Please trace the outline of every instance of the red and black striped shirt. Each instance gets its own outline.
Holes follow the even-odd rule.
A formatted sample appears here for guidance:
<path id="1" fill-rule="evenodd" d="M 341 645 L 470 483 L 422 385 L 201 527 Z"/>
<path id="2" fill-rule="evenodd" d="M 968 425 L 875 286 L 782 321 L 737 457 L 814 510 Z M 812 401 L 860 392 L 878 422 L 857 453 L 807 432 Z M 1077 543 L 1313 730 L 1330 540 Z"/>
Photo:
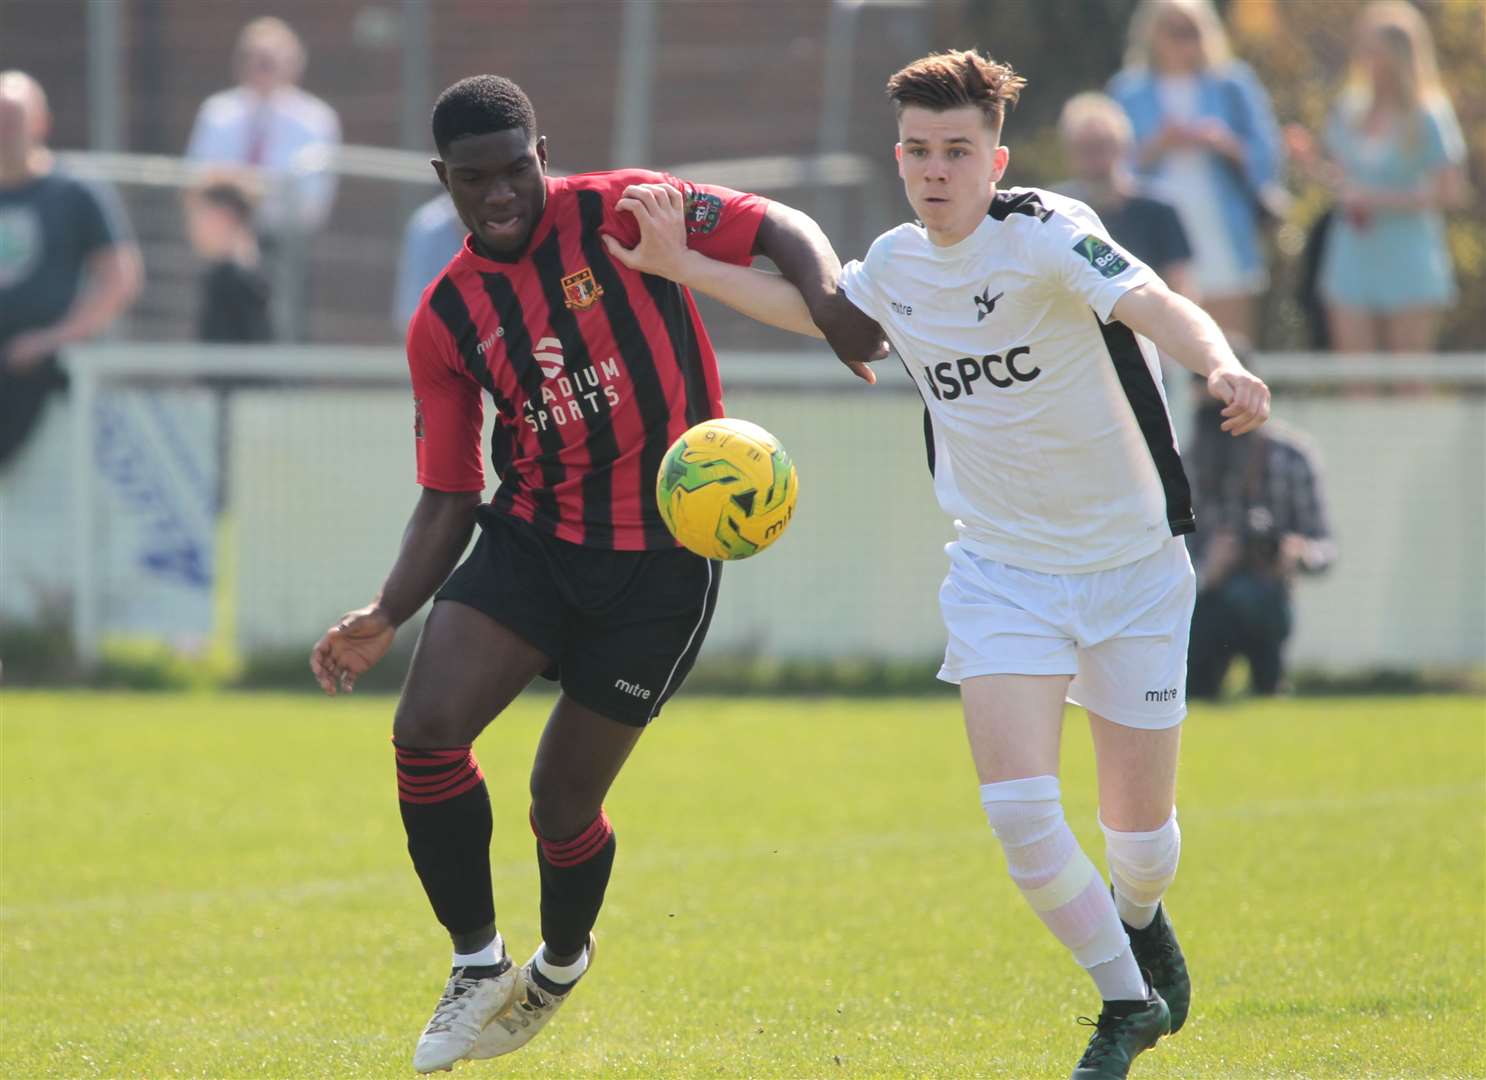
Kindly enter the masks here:
<path id="1" fill-rule="evenodd" d="M 723 415 L 717 361 L 689 291 L 665 279 L 633 271 L 608 256 L 600 237 L 607 234 L 632 247 L 640 235 L 633 216 L 613 209 L 628 184 L 666 182 L 684 193 L 689 246 L 717 259 L 748 265 L 767 200 L 639 169 L 546 179 L 547 203 L 523 253 L 511 261 L 495 261 L 476 254 L 469 241 L 425 293 L 409 327 L 408 356 L 415 402 L 418 483 L 439 491 L 483 491 L 485 480 L 480 442 L 485 391 L 497 407 L 490 455 L 500 483 L 490 505 L 566 542 L 614 550 L 662 549 L 676 546 L 658 514 L 653 490 L 661 459 L 672 441 L 694 423 Z"/>

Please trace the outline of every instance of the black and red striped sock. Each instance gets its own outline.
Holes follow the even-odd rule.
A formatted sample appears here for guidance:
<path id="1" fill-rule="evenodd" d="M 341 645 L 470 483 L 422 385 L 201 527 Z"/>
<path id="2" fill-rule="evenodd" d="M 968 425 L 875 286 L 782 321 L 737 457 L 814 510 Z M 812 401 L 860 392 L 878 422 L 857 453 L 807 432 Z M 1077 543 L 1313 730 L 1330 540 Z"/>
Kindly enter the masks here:
<path id="1" fill-rule="evenodd" d="M 457 951 L 473 951 L 482 943 L 471 944 L 469 938 L 494 928 L 494 906 L 489 857 L 492 817 L 488 792 L 479 766 L 470 746 L 445 749 L 419 749 L 395 746 L 400 809 L 412 861 L 436 915 L 454 939 Z"/>
<path id="2" fill-rule="evenodd" d="M 532 828 L 536 836 L 541 888 L 541 928 L 543 940 L 550 954 L 561 957 L 576 954 L 584 948 L 603 902 L 613 863 L 616 846 L 615 834 L 603 809 L 583 832 L 569 839 L 554 841 L 543 838 L 532 818 Z"/>

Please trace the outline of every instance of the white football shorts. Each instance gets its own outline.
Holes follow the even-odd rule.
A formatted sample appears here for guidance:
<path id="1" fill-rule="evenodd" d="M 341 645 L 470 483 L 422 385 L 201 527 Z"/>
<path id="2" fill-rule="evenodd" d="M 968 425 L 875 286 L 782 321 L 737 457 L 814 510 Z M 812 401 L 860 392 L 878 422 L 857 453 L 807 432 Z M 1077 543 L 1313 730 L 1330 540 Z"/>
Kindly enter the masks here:
<path id="1" fill-rule="evenodd" d="M 1135 728 L 1158 729 L 1178 725 L 1186 715 L 1185 687 L 1189 634 L 1195 596 L 1195 576 L 1183 539 L 1171 538 L 1155 553 L 1123 566 L 1082 574 L 1051 574 L 1013 567 L 976 554 L 957 541 L 946 546 L 951 565 L 940 591 L 941 611 L 949 637 L 939 678 L 950 683 L 990 674 L 1073 675 L 1067 699 L 1112 721 Z"/>

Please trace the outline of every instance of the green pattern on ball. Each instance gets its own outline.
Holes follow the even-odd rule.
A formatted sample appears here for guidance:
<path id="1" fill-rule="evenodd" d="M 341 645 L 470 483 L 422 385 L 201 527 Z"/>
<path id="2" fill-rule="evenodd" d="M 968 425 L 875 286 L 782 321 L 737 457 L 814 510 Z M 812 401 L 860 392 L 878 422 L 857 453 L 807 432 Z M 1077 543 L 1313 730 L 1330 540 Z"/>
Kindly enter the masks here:
<path id="1" fill-rule="evenodd" d="M 732 463 L 721 459 L 699 460 L 689 459 L 685 448 L 678 448 L 679 452 L 674 451 L 666 457 L 662 474 L 663 494 L 668 497 L 678 488 L 690 492 L 713 483 L 734 483 L 743 479 L 742 474 Z"/>
<path id="2" fill-rule="evenodd" d="M 736 522 L 729 516 L 725 514 L 719 519 L 715 535 L 720 544 L 732 559 L 746 558 L 758 552 L 758 546 L 744 538 L 740 533 Z"/>
<path id="3" fill-rule="evenodd" d="M 791 493 L 790 477 L 792 464 L 788 454 L 782 447 L 775 450 L 771 456 L 773 478 L 763 503 L 763 512 L 771 511 L 783 504 L 789 497 Z"/>

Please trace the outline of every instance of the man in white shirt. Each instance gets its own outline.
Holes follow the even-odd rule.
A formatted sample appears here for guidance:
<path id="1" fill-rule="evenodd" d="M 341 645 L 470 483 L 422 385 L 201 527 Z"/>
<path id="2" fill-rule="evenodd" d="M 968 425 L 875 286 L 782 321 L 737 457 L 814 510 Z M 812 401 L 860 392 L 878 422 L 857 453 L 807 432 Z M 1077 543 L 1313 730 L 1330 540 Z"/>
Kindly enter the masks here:
<path id="1" fill-rule="evenodd" d="M 251 20 L 241 32 L 233 56 L 240 84 L 207 97 L 198 110 L 185 156 L 190 162 L 215 167 L 230 166 L 252 171 L 263 191 L 255 221 L 266 270 L 273 282 L 274 318 L 280 336 L 298 340 L 306 335 L 311 281 L 307 266 L 310 238 L 324 226 L 330 215 L 336 189 L 333 158 L 341 140 L 340 121 L 333 107 L 297 86 L 305 67 L 305 51 L 299 38 L 286 22 L 269 16 Z"/>
<path id="2" fill-rule="evenodd" d="M 771 325 L 826 337 L 845 363 L 859 365 L 887 335 L 924 399 L 935 493 L 960 530 L 940 599 L 949 638 L 941 678 L 959 683 L 982 804 L 1004 850 L 1011 875 L 1036 913 L 1093 978 L 1104 1004 L 1073 1080 L 1126 1077 L 1132 1059 L 1186 1019 L 1190 988 L 1186 966 L 1160 901 L 1174 877 L 1179 849 L 1174 796 L 1194 581 L 1182 536 L 1194 528 L 1190 494 L 1166 410 L 1155 346 L 1206 379 L 1233 436 L 1252 431 L 1268 418 L 1269 390 L 1234 358 L 1215 322 L 1106 237 L 1098 218 L 1081 203 L 1034 189 L 996 190 L 1009 158 L 998 138 L 1004 113 L 1025 82 L 1009 68 L 971 51 L 925 56 L 887 82 L 899 121 L 898 167 L 919 222 L 888 231 L 842 273 L 835 303 L 815 327 L 796 289 L 771 274 L 712 262 L 678 248 L 680 200 L 646 185 L 618 204 L 641 220 L 642 240 L 633 251 L 605 238 L 613 257 L 699 289 Z M 1109 890 L 1064 820 L 1057 776 L 1064 699 L 1087 707 L 1097 759 L 1100 809 L 1114 889 Z"/>
<path id="3" fill-rule="evenodd" d="M 263 172 L 266 190 L 258 212 L 261 231 L 276 235 L 295 230 L 313 232 L 322 227 L 329 215 L 336 188 L 331 158 L 341 139 L 339 118 L 333 107 L 296 85 L 305 67 L 305 51 L 296 33 L 279 18 L 266 17 L 253 20 L 242 30 L 233 55 L 240 84 L 207 97 L 198 110 L 185 156 L 193 162 L 250 167 Z"/>

